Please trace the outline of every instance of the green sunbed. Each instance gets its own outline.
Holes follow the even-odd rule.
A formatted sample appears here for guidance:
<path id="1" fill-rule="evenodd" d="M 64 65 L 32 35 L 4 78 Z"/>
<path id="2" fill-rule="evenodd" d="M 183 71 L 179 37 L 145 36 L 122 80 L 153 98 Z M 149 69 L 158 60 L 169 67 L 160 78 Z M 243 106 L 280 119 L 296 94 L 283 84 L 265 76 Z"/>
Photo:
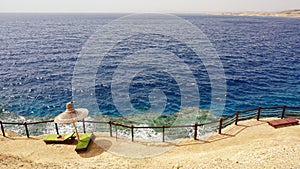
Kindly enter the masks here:
<path id="1" fill-rule="evenodd" d="M 80 140 L 79 140 L 77 145 L 75 149 L 75 151 L 79 152 L 81 151 L 85 151 L 87 150 L 90 143 L 92 139 L 93 135 L 93 133 L 84 133 L 80 138 Z"/>
<path id="2" fill-rule="evenodd" d="M 55 143 L 64 143 L 68 141 L 69 139 L 74 140 L 75 136 L 72 136 L 76 133 L 74 131 L 73 133 L 67 134 L 63 134 L 59 135 L 55 134 L 51 134 L 47 135 L 44 139 L 44 142 L 48 144 Z"/>

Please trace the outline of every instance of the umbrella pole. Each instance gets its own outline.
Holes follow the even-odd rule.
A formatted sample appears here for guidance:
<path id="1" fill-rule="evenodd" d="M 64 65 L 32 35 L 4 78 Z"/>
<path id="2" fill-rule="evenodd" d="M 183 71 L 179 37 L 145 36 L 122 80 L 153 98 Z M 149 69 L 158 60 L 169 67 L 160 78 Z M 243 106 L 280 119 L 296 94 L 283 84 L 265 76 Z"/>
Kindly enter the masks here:
<path id="1" fill-rule="evenodd" d="M 73 125 L 75 129 L 76 135 L 78 139 L 79 141 L 80 139 L 77 129 L 75 122 L 73 122 Z"/>

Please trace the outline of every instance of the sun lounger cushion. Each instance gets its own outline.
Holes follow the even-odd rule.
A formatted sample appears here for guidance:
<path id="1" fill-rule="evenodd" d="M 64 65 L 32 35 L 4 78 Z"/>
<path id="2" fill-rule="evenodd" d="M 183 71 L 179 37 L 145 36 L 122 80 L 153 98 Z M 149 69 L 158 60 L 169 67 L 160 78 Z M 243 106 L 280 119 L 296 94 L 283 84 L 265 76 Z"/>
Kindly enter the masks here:
<path id="1" fill-rule="evenodd" d="M 90 143 L 93 136 L 93 133 L 84 133 L 80 138 L 80 140 L 79 140 L 75 150 L 78 152 L 81 151 L 86 151 Z"/>
<path id="2" fill-rule="evenodd" d="M 59 138 L 57 134 L 51 134 L 47 135 L 44 139 L 44 142 L 48 144 L 49 143 L 63 143 L 67 141 L 68 139 L 75 138 L 73 135 L 76 133 L 74 131 L 73 133 L 65 134 L 61 134 L 61 138 L 60 136 Z"/>

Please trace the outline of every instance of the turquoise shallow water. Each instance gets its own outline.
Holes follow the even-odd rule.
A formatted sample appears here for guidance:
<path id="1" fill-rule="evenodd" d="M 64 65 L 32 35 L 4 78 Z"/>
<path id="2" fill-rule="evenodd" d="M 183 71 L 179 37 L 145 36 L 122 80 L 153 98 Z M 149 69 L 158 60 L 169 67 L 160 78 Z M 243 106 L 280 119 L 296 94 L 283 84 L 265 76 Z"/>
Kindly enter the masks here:
<path id="1" fill-rule="evenodd" d="M 84 45 L 93 34 L 101 27 L 122 16 L 117 14 L 0 14 L 0 91 L 0 102 L 1 118 L 8 118 L 7 113 L 12 113 L 11 119 L 18 120 L 36 118 L 51 118 L 65 109 L 65 103 L 73 99 L 72 90 L 72 81 L 75 65 Z M 218 54 L 223 65 L 226 79 L 226 86 L 227 90 L 224 94 L 225 108 L 221 114 L 225 116 L 233 113 L 237 110 L 243 110 L 261 106 L 265 107 L 279 105 L 299 105 L 300 97 L 300 42 L 299 19 L 263 17 L 202 16 L 198 15 L 178 15 L 200 29 L 207 37 Z M 136 73 L 129 86 L 129 101 L 138 112 L 148 111 L 151 106 L 149 96 L 163 92 L 161 100 L 166 103 L 166 107 L 157 107 L 165 114 L 172 114 L 182 110 L 180 85 L 170 73 L 150 69 Z M 106 62 L 98 67 L 95 83 L 95 97 L 100 111 L 90 110 L 91 117 L 99 115 L 121 116 L 112 97 L 111 88 L 109 80 L 112 76 L 122 57 L 113 57 L 117 54 L 126 55 L 127 41 L 119 44 L 108 56 Z M 183 44 L 163 36 L 154 34 L 148 35 L 141 34 L 127 39 L 130 41 L 141 40 L 153 42 L 157 41 L 171 44 L 170 51 L 182 49 L 183 57 L 194 61 L 188 64 L 196 80 L 195 84 L 199 90 L 200 99 L 199 104 L 199 109 L 210 109 L 212 96 L 210 80 L 204 64 L 195 58 L 192 51 L 186 50 Z M 131 48 L 142 48 L 144 44 L 138 43 L 131 43 Z"/>

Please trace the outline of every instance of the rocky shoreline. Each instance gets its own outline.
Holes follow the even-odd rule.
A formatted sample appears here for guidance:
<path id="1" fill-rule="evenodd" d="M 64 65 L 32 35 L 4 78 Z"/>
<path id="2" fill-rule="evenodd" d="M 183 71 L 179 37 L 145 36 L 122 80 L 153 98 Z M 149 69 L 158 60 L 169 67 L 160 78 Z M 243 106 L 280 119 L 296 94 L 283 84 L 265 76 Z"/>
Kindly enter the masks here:
<path id="1" fill-rule="evenodd" d="M 246 12 L 222 12 L 212 13 L 210 14 L 217 15 L 222 15 L 239 16 L 255 16 L 272 17 L 285 17 L 296 18 L 300 18 L 300 9 L 297 9 L 293 10 L 289 10 L 277 12 L 250 12 L 252 11 Z"/>

